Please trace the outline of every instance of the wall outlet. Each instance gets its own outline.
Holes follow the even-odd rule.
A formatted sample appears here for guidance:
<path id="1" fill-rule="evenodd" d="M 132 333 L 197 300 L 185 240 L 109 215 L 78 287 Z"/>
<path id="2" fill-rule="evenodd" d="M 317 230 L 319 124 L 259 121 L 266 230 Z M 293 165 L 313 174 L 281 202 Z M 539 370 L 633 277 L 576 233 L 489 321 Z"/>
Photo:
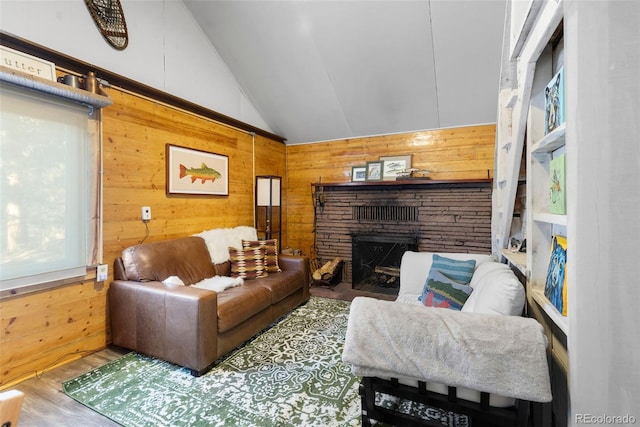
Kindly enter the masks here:
<path id="1" fill-rule="evenodd" d="M 108 265 L 106 264 L 101 264 L 97 266 L 97 281 L 100 282 L 106 281 L 108 276 Z"/>
<path id="2" fill-rule="evenodd" d="M 141 209 L 141 216 L 143 221 L 147 221 L 151 220 L 151 208 L 147 206 L 143 206 Z"/>

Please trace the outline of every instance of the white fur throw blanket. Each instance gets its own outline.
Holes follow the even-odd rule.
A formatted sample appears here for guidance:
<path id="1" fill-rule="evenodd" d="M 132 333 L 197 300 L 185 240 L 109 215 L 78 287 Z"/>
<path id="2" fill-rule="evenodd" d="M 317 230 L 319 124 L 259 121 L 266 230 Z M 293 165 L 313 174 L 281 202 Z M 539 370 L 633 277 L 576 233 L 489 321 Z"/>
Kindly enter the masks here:
<path id="1" fill-rule="evenodd" d="M 468 313 L 448 309 L 427 307 L 361 297 L 356 297 L 351 305 L 345 344 L 342 358 L 345 363 L 351 364 L 353 373 L 358 376 L 405 378 L 421 381 L 433 382 L 537 402 L 548 402 L 552 400 L 546 353 L 546 339 L 541 325 L 533 319 L 523 317 Z"/>
<path id="2" fill-rule="evenodd" d="M 242 240 L 248 240 L 253 241 L 257 240 L 257 232 L 254 227 L 244 226 L 240 226 L 233 228 L 220 228 L 204 231 L 193 236 L 202 237 L 205 241 L 211 257 L 212 263 L 217 264 L 222 263 L 229 260 L 229 246 L 238 249 L 242 249 Z"/>
<path id="3" fill-rule="evenodd" d="M 234 278 L 226 276 L 215 276 L 210 278 L 206 278 L 201 281 L 191 285 L 193 287 L 220 292 L 228 288 L 243 285 L 244 281 L 241 277 Z M 184 282 L 177 276 L 171 276 L 162 281 L 165 285 L 185 286 Z"/>

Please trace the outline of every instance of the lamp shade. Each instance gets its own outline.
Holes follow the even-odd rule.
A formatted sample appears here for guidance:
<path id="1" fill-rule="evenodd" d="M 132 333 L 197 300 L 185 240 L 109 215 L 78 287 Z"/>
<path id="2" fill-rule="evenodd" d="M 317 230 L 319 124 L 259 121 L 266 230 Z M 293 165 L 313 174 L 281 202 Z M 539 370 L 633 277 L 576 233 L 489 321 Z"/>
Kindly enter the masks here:
<path id="1" fill-rule="evenodd" d="M 281 178 L 273 176 L 263 176 L 265 177 L 258 176 L 256 179 L 256 206 L 281 206 Z"/>
<path id="2" fill-rule="evenodd" d="M 281 233 L 281 177 L 277 176 L 256 176 L 255 197 L 255 226 L 259 238 L 271 239 L 275 237 L 278 241 L 278 248 L 280 247 Z"/>

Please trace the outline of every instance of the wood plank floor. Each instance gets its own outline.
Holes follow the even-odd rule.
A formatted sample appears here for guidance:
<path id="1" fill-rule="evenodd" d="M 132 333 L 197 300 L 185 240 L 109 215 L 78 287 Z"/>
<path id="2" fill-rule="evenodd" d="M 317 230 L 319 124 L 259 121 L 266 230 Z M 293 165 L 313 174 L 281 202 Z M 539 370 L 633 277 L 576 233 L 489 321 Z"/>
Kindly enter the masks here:
<path id="1" fill-rule="evenodd" d="M 120 425 L 77 402 L 66 395 L 62 389 L 62 382 L 76 377 L 119 357 L 129 352 L 115 347 L 111 347 L 82 358 L 45 373 L 38 378 L 29 379 L 18 384 L 13 388 L 24 392 L 25 396 L 19 421 L 19 427 L 81 426 L 85 427 L 110 426 L 118 426 Z"/>
<path id="2" fill-rule="evenodd" d="M 119 425 L 70 398 L 62 391 L 62 382 L 69 380 L 118 358 L 129 351 L 115 347 L 110 347 L 45 373 L 39 377 L 30 379 L 20 383 L 12 388 L 22 391 L 25 395 L 19 422 L 19 427 L 73 427 L 77 426 L 88 427 L 110 427 Z M 342 283 L 333 288 L 315 287 L 310 288 L 310 295 L 351 301 L 355 296 L 368 296 L 382 299 L 395 300 L 395 296 L 352 290 L 350 283 Z"/>

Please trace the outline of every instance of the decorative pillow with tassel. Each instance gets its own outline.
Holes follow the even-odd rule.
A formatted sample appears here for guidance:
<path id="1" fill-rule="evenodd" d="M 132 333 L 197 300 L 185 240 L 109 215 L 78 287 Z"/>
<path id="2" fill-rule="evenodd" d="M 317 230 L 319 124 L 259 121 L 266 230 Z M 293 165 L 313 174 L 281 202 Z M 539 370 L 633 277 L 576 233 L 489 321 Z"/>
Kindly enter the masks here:
<path id="1" fill-rule="evenodd" d="M 280 272 L 281 270 L 278 263 L 278 248 L 277 239 L 270 239 L 266 240 L 253 240 L 255 241 L 243 240 L 242 245 L 244 249 L 250 249 L 263 248 L 265 252 L 264 265 L 265 263 L 265 270 L 268 272 Z"/>
<path id="2" fill-rule="evenodd" d="M 237 249 L 230 247 L 229 252 L 231 268 L 231 277 L 240 277 L 246 280 L 267 277 L 268 273 L 266 272 L 264 263 L 265 253 L 264 248 L 261 247 L 252 249 Z"/>

